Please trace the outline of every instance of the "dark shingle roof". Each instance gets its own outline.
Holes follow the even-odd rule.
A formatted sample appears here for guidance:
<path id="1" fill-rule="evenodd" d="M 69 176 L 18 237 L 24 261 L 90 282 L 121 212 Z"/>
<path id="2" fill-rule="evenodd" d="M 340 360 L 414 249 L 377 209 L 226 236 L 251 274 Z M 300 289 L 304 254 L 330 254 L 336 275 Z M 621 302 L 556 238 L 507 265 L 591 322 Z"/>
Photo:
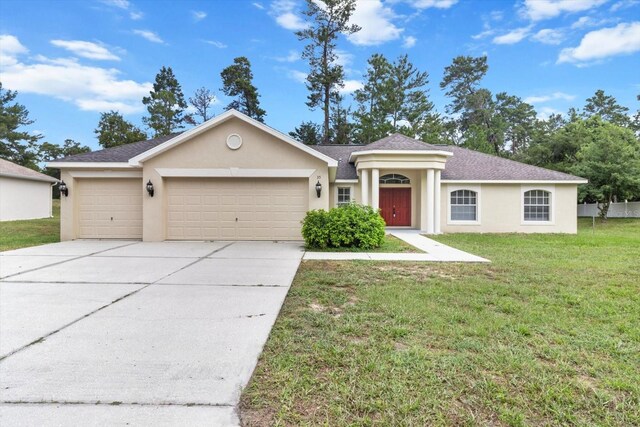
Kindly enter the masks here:
<path id="1" fill-rule="evenodd" d="M 46 182 L 59 182 L 56 178 L 46 175 L 31 169 L 14 163 L 4 159 L 0 159 L 0 176 L 4 176 L 13 178 L 22 179 L 41 181 Z"/>
<path id="2" fill-rule="evenodd" d="M 358 179 L 355 167 L 353 163 L 349 163 L 349 160 L 351 153 L 365 146 L 361 145 L 311 145 L 310 147 L 338 161 L 338 165 L 336 177 L 338 179 Z"/>
<path id="3" fill-rule="evenodd" d="M 180 132 L 168 135 L 159 137 L 144 141 L 137 142 L 91 152 L 78 154 L 55 160 L 54 162 L 127 162 L 132 158 L 161 144 L 180 134 Z"/>
<path id="4" fill-rule="evenodd" d="M 397 133 L 386 137 L 367 145 L 361 146 L 356 151 L 385 150 L 434 150 L 438 147 Z"/>

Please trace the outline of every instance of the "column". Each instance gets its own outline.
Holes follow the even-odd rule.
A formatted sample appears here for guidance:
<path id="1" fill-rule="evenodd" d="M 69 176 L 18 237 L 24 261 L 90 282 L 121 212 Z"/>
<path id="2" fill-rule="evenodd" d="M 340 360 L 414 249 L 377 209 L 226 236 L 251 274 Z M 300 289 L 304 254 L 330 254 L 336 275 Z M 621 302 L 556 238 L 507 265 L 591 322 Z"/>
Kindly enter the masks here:
<path id="1" fill-rule="evenodd" d="M 427 172 L 426 195 L 427 212 L 426 216 L 427 230 L 426 228 L 427 234 L 434 234 L 434 178 L 435 174 L 433 169 L 428 169 Z"/>
<path id="2" fill-rule="evenodd" d="M 434 191 L 434 230 L 435 234 L 441 234 L 441 220 L 440 216 L 441 212 L 441 170 L 435 170 Z"/>
<path id="3" fill-rule="evenodd" d="M 371 198 L 371 205 L 376 211 L 379 207 L 379 169 L 372 169 L 371 182 L 372 191 Z"/>
<path id="4" fill-rule="evenodd" d="M 427 212 L 428 206 L 426 193 L 427 183 L 427 170 L 420 170 L 420 217 L 420 221 L 419 225 L 419 229 L 426 232 L 427 228 Z"/>
<path id="5" fill-rule="evenodd" d="M 360 170 L 361 176 L 361 204 L 364 205 L 369 205 L 369 177 L 368 170 L 364 169 Z"/>

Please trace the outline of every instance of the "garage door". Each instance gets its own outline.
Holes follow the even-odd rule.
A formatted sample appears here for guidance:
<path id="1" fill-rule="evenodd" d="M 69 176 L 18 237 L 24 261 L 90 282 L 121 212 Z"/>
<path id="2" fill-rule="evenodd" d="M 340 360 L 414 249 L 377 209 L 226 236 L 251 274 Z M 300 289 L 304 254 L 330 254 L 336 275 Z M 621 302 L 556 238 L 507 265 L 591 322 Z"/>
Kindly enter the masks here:
<path id="1" fill-rule="evenodd" d="M 78 238 L 108 238 L 119 239 L 132 238 L 137 239 L 142 238 L 142 207 L 143 187 L 141 179 L 80 179 L 77 184 L 78 208 L 79 219 L 78 226 Z"/>
<path id="2" fill-rule="evenodd" d="M 210 178 L 196 179 L 176 179 L 167 180 L 168 205 L 167 210 L 167 238 L 171 240 L 301 240 L 301 221 L 304 217 L 308 207 L 308 179 L 214 179 Z"/>

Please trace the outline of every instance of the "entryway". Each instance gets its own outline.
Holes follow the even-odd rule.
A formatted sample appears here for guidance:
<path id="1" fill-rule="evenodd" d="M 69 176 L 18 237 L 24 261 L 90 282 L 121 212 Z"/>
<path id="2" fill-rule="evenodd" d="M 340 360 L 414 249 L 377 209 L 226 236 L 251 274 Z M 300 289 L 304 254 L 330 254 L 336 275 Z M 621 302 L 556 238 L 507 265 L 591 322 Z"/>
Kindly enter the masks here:
<path id="1" fill-rule="evenodd" d="M 382 216 L 388 226 L 411 226 L 411 187 L 392 187 L 390 188 L 380 188 L 380 199 L 379 203 Z"/>

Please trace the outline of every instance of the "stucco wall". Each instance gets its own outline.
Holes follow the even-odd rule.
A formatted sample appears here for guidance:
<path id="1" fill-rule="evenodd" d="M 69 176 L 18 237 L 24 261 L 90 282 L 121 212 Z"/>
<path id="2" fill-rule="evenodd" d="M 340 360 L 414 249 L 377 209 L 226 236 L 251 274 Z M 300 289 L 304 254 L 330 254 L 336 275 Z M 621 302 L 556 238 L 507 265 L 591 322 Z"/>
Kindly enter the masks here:
<path id="1" fill-rule="evenodd" d="M 449 233 L 463 232 L 470 233 L 503 233 L 507 232 L 528 233 L 577 233 L 577 210 L 576 206 L 577 194 L 577 185 L 573 184 L 540 185 L 518 184 L 481 184 L 479 190 L 480 194 L 479 209 L 480 223 L 476 224 L 455 225 L 450 223 L 448 207 L 451 189 L 464 189 L 464 184 L 442 184 L 441 224 L 442 232 Z M 553 222 L 549 223 L 523 222 L 522 218 L 523 206 L 522 191 L 537 188 L 544 189 L 553 192 L 552 209 Z"/>
<path id="2" fill-rule="evenodd" d="M 165 180 L 156 169 L 161 168 L 185 168 L 196 169 L 219 168 L 274 169 L 314 169 L 308 180 L 309 209 L 329 209 L 329 193 L 328 168 L 326 163 L 275 137 L 238 119 L 233 118 L 143 163 L 143 182 L 153 181 L 156 195 L 152 198 L 144 194 L 143 209 L 143 241 L 161 241 L 166 239 L 166 217 L 167 195 L 165 189 Z M 227 147 L 226 140 L 229 134 L 241 135 L 243 143 L 240 149 L 232 150 Z M 320 198 L 316 197 L 315 185 L 319 177 L 324 190 Z"/>
<path id="3" fill-rule="evenodd" d="M 5 177 L 0 177 L 0 221 L 21 220 L 51 217 L 52 213 L 52 190 L 51 183 L 43 181 L 28 180 Z"/>

